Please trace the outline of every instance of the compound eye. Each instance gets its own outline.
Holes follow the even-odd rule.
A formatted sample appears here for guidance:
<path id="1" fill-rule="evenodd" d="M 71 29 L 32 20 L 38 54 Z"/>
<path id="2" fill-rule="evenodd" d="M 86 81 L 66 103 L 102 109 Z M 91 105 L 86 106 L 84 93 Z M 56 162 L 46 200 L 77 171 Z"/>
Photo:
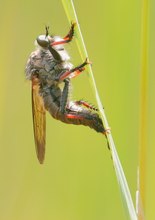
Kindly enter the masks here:
<path id="1" fill-rule="evenodd" d="M 37 40 L 37 42 L 39 45 L 40 46 L 45 48 L 49 46 L 49 40 L 47 36 L 45 35 L 42 35 L 38 36 L 36 40 Z"/>

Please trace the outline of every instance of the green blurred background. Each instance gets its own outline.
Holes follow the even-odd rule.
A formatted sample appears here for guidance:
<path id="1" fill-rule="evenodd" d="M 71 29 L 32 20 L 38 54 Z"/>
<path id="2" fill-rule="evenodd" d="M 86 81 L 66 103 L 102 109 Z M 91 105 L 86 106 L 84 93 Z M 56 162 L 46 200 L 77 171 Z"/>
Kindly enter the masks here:
<path id="1" fill-rule="evenodd" d="M 104 138 L 87 127 L 67 125 L 53 119 L 47 114 L 47 144 L 46 157 L 44 165 L 39 164 L 36 157 L 33 136 L 31 109 L 31 90 L 30 83 L 25 80 L 24 70 L 27 59 L 30 53 L 34 48 L 34 41 L 38 34 L 45 33 L 44 26 L 49 24 L 51 33 L 62 36 L 66 34 L 69 28 L 69 24 L 60 0 L 49 0 L 41 1 L 1 0 L 0 13 L 0 45 L 0 72 L 1 76 L 0 85 L 0 191 L 0 220 L 7 220 L 101 220 L 126 219 L 119 189 L 109 152 Z M 124 0 L 100 0 L 92 1 L 74 0 L 81 28 L 90 59 L 93 63 L 93 69 L 100 96 L 105 109 L 112 132 L 131 192 L 134 202 L 137 185 L 137 175 L 140 121 L 140 112 L 141 50 L 141 22 L 142 0 Z M 155 119 L 155 105 L 154 101 L 155 87 L 155 64 L 154 60 L 155 52 L 155 34 L 154 30 L 155 10 L 155 2 L 151 0 L 150 4 L 148 36 L 148 71 L 149 83 L 147 92 L 148 98 L 147 112 L 148 132 L 146 133 L 148 146 L 147 159 L 146 217 L 150 220 L 154 220 L 155 216 L 153 207 L 155 195 L 154 187 L 155 183 L 154 165 L 155 143 L 154 129 Z M 83 98 L 95 104 L 95 100 L 86 72 L 73 81 L 72 98 L 77 99 Z M 75 65 L 82 63 L 74 42 L 66 46 L 71 56 L 71 62 Z"/>

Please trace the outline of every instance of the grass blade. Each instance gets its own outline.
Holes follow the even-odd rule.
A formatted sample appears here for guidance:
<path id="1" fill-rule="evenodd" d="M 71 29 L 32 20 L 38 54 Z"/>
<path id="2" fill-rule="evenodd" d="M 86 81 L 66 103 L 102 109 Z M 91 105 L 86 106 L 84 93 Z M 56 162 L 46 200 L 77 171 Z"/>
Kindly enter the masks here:
<path id="1" fill-rule="evenodd" d="M 137 220 L 137 217 L 133 203 L 128 185 L 123 170 L 122 166 L 117 153 L 113 138 L 111 133 L 110 132 L 107 136 L 110 148 L 116 175 L 120 188 L 123 199 L 123 203 L 126 208 L 128 219 L 135 220 Z M 67 16 L 69 21 L 70 22 L 75 20 L 77 24 L 77 28 L 76 33 L 78 37 L 78 39 L 76 39 L 77 46 L 82 59 L 84 61 L 85 57 L 89 57 L 86 48 L 82 34 L 78 20 L 73 1 L 71 0 L 62 0 L 63 5 Z M 103 106 L 100 99 L 97 89 L 92 69 L 91 65 L 88 65 L 88 70 L 90 74 L 90 80 L 96 99 L 97 103 L 102 119 L 105 128 L 109 128 L 108 122 L 106 117 L 105 112 L 102 106 Z"/>
<path id="2" fill-rule="evenodd" d="M 140 95 L 141 93 L 140 108 L 140 135 L 139 154 L 139 158 L 138 181 L 137 199 L 136 203 L 137 205 L 138 219 L 140 220 L 144 220 L 144 213 L 146 197 L 146 177 L 147 147 L 147 140 L 148 120 L 147 116 L 148 114 L 148 107 L 147 109 L 148 103 L 148 21 L 149 5 L 149 1 L 147 0 L 143 0 L 142 3 L 142 8 L 141 29 L 141 37 L 142 35 L 141 44 L 141 49 L 142 47 L 141 56 L 141 73 L 140 77 L 141 83 L 141 88 Z"/>

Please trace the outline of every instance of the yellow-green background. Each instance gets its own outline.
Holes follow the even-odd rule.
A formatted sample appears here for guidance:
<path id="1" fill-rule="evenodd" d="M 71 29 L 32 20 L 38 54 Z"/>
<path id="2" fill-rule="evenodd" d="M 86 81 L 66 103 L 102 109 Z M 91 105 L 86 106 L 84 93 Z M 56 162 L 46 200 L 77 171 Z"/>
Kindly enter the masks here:
<path id="1" fill-rule="evenodd" d="M 44 33 L 45 24 L 50 26 L 51 33 L 63 36 L 67 33 L 69 26 L 65 13 L 60 0 L 47 0 L 41 1 L 1 0 L 0 5 L 0 124 L 0 220 L 101 220 L 126 219 L 117 182 L 109 152 L 103 137 L 87 127 L 67 125 L 53 119 L 47 114 L 47 142 L 46 159 L 44 165 L 39 165 L 35 153 L 32 124 L 30 83 L 25 80 L 24 72 L 25 64 L 30 53 L 34 48 L 33 43 L 37 35 Z M 141 22 L 142 0 L 101 0 L 91 1 L 75 0 L 75 4 L 90 60 L 93 62 L 93 69 L 100 96 L 103 103 L 117 148 L 128 182 L 134 202 L 136 189 L 140 122 L 140 100 L 141 94 L 140 89 L 141 67 Z M 155 118 L 155 106 L 154 102 L 155 88 L 155 64 L 154 60 L 155 54 L 155 34 L 154 30 L 155 24 L 155 1 L 150 1 L 148 37 L 148 52 L 149 56 L 148 67 L 148 108 L 147 155 L 147 162 L 146 215 L 148 220 L 155 220 L 154 207 L 155 192 L 154 188 L 155 180 L 154 170 L 155 140 L 154 130 Z M 86 72 L 73 81 L 72 98 L 77 99 L 83 98 L 93 103 L 95 102 Z M 72 62 L 76 65 L 82 62 L 78 54 L 75 43 L 70 43 L 67 48 L 72 58 Z"/>

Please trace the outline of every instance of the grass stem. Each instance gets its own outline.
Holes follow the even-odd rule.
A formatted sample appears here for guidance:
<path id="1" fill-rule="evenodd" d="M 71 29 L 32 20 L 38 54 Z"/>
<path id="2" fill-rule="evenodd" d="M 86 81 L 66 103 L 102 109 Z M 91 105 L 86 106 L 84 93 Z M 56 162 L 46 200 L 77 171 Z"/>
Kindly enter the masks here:
<path id="1" fill-rule="evenodd" d="M 122 196 L 123 198 L 123 202 L 126 208 L 128 219 L 135 220 L 137 220 L 137 216 L 135 210 L 131 196 L 127 181 L 124 174 L 122 166 L 117 153 L 113 138 L 111 132 L 110 132 L 107 136 L 111 152 L 113 164 L 115 169 L 116 176 L 120 187 Z M 77 23 L 77 29 L 76 34 L 77 32 L 77 37 L 76 41 L 79 52 L 81 56 L 81 57 L 83 61 L 85 57 L 89 57 L 88 54 L 84 41 L 80 27 L 74 5 L 73 0 L 62 0 L 63 5 L 67 16 L 69 21 L 69 22 L 74 21 Z M 90 66 L 89 64 L 88 69 L 90 75 L 91 83 L 96 99 L 97 103 L 102 119 L 105 128 L 109 128 L 109 126 L 103 106 L 101 102 L 97 88 L 94 77 L 91 65 Z"/>

